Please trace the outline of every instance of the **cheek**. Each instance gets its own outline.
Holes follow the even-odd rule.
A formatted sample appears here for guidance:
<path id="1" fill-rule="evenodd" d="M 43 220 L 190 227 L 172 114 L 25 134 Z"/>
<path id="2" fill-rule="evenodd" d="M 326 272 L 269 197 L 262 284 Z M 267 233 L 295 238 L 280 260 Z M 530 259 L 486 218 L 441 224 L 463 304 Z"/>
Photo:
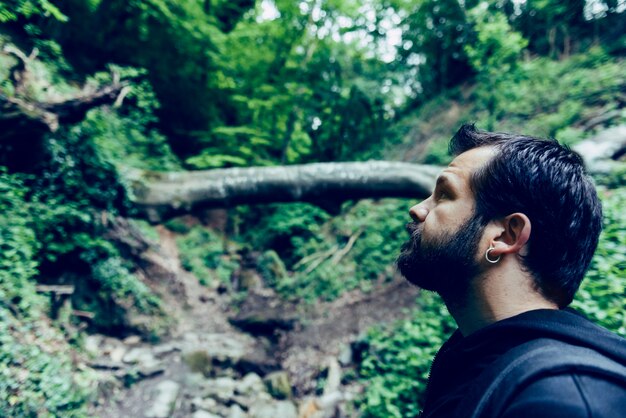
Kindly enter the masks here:
<path id="1" fill-rule="evenodd" d="M 455 205 L 443 205 L 430 212 L 423 224 L 424 234 L 430 236 L 456 232 L 462 223 L 467 219 L 467 215 L 463 207 L 459 207 Z"/>
<path id="2" fill-rule="evenodd" d="M 423 228 L 425 233 L 432 232 L 436 232 L 446 228 L 449 224 L 449 220 L 443 208 L 436 208 L 430 212 L 423 223 Z"/>

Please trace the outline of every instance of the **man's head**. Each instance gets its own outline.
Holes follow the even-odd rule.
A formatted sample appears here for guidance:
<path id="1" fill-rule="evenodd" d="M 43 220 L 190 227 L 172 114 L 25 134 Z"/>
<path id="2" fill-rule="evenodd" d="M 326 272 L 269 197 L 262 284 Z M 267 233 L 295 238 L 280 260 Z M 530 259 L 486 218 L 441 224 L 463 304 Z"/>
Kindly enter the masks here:
<path id="1" fill-rule="evenodd" d="M 479 131 L 472 125 L 464 125 L 450 141 L 450 150 L 456 157 L 439 179 L 432 196 L 411 209 L 411 215 L 416 222 L 408 227 L 413 238 L 404 246 L 398 261 L 399 268 L 407 279 L 425 288 L 437 291 L 445 296 L 463 293 L 474 277 L 495 266 L 484 259 L 484 251 L 491 246 L 497 247 L 492 254 L 515 257 L 521 267 L 531 275 L 538 290 L 547 298 L 562 307 L 570 303 L 588 267 L 598 242 L 602 218 L 601 207 L 593 184 L 585 172 L 581 157 L 554 141 L 523 136 Z"/>

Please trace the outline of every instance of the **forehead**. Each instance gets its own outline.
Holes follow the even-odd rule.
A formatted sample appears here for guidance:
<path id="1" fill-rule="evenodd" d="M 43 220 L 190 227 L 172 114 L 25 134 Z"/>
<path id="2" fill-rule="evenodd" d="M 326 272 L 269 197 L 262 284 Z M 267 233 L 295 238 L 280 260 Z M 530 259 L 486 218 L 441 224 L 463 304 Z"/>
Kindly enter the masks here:
<path id="1" fill-rule="evenodd" d="M 469 150 L 459 155 L 449 164 L 447 168 L 443 170 L 442 175 L 447 177 L 449 176 L 454 178 L 457 182 L 459 181 L 464 185 L 468 186 L 470 177 L 475 171 L 487 163 L 492 158 L 496 155 L 496 149 L 490 145 Z"/>

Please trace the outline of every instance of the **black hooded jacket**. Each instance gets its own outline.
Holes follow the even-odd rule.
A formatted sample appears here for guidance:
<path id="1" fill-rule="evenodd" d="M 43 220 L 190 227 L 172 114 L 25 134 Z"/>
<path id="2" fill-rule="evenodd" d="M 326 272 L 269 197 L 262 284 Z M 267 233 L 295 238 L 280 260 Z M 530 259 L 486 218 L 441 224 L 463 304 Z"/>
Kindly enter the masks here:
<path id="1" fill-rule="evenodd" d="M 547 338 L 582 347 L 590 348 L 622 365 L 626 365 L 626 340 L 592 323 L 573 311 L 541 309 L 527 312 L 495 323 L 463 338 L 458 329 L 440 349 L 433 362 L 427 388 L 422 418 L 447 418 L 470 416 L 469 411 L 459 411 L 459 405 L 478 377 L 486 368 L 509 350 L 527 342 L 542 338 Z M 626 417 L 626 388 L 621 383 L 578 372 L 568 372 L 543 378 L 520 389 L 505 409 L 502 418 L 543 417 L 557 418 L 561 417 L 576 418 L 622 418 Z"/>

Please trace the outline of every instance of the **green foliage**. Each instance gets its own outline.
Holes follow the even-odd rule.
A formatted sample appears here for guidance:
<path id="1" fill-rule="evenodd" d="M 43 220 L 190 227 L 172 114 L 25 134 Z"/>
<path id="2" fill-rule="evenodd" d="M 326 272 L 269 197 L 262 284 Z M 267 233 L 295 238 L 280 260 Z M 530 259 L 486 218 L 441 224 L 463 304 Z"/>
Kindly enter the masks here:
<path id="1" fill-rule="evenodd" d="M 17 20 L 21 17 L 28 19 L 35 17 L 35 16 L 50 17 L 62 22 L 67 21 L 67 17 L 62 13 L 54 3 L 48 0 L 3 0 L 0 4 L 0 23 L 4 23 Z"/>
<path id="2" fill-rule="evenodd" d="M 274 250 L 266 250 L 259 258 L 257 262 L 258 267 L 257 268 L 268 286 L 275 288 L 281 283 L 286 283 L 289 279 L 289 273 L 287 270 L 285 265 L 279 255 Z"/>
<path id="3" fill-rule="evenodd" d="M 28 200 L 28 190 L 23 176 L 7 174 L 3 169 L 0 174 L 0 415 L 10 417 L 39 416 L 43 417 L 62 416 L 74 417 L 85 416 L 82 407 L 86 399 L 87 389 L 75 380 L 81 378 L 80 374 L 76 374 L 71 364 L 70 349 L 59 331 L 51 328 L 49 322 L 42 314 L 47 305 L 44 298 L 35 292 L 35 278 L 38 273 L 39 257 L 43 244 L 38 236 L 34 215 L 37 204 Z"/>
<path id="4" fill-rule="evenodd" d="M 161 107 L 150 84 L 146 79 L 146 71 L 129 67 L 110 66 L 110 70 L 123 79 L 131 79 L 135 81 L 124 98 L 123 106 L 117 109 L 107 108 L 99 108 L 89 112 L 85 120 L 72 131 L 71 135 L 89 138 L 94 145 L 94 149 L 97 156 L 103 163 L 107 163 L 122 171 L 128 167 L 159 171 L 177 170 L 181 168 L 177 159 L 172 152 L 165 136 L 153 127 L 157 119 L 155 112 Z M 110 73 L 98 73 L 89 81 L 100 85 L 112 82 Z"/>
<path id="5" fill-rule="evenodd" d="M 146 285 L 133 276 L 130 270 L 130 264 L 123 259 L 116 248 L 110 243 L 102 239 L 92 238 L 86 247 L 80 249 L 80 259 L 90 267 L 90 279 L 79 284 L 79 295 L 75 303 L 85 310 L 99 313 L 95 319 L 95 325 L 100 326 L 105 329 L 125 325 L 126 310 L 134 310 L 143 313 L 158 315 L 161 307 L 160 300 Z"/>
<path id="6" fill-rule="evenodd" d="M 186 234 L 190 232 L 192 228 L 187 222 L 185 222 L 183 218 L 172 218 L 165 223 L 165 226 L 171 231 L 180 234 Z"/>
<path id="7" fill-rule="evenodd" d="M 271 248 L 272 251 L 264 253 L 258 262 L 261 272 L 271 286 L 286 298 L 301 298 L 311 302 L 319 299 L 332 300 L 349 290 L 357 288 L 367 289 L 376 281 L 390 279 L 393 274 L 393 263 L 401 245 L 406 239 L 405 224 L 407 220 L 405 201 L 383 200 L 378 202 L 364 201 L 345 206 L 342 216 L 331 218 L 317 207 L 305 204 L 276 205 L 272 212 L 263 217 L 264 228 L 253 228 L 243 232 L 244 239 L 255 243 L 254 248 Z"/>
<path id="8" fill-rule="evenodd" d="M 626 203 L 626 186 L 618 189 L 603 191 L 604 226 L 598 248 L 595 254 L 590 268 L 572 306 L 583 312 L 595 322 L 626 337 L 626 274 L 626 216 L 624 210 Z"/>
<path id="9" fill-rule="evenodd" d="M 284 204 L 271 205 L 261 210 L 256 209 L 243 213 L 242 228 L 242 235 L 244 240 L 252 243 L 254 248 L 268 248 L 276 251 L 290 268 L 298 259 L 297 250 L 307 241 L 321 232 L 322 223 L 330 219 L 329 215 L 317 206 L 303 203 Z M 259 218 L 263 219 L 260 223 Z"/>
<path id="10" fill-rule="evenodd" d="M 35 150 L 5 147 L 1 157 L 10 164 L 30 157 L 19 152 L 37 154 L 37 164 L 16 167 L 31 173 L 20 177 L 23 199 L 15 231 L 23 231 L 22 224 L 27 226 L 37 247 L 20 243 L 22 253 L 32 248 L 30 260 L 20 262 L 11 250 L 3 254 L 2 262 L 15 263 L 16 268 L 27 270 L 32 265 L 37 266 L 37 272 L 28 277 L 31 288 L 21 292 L 21 297 L 28 298 L 36 281 L 45 278 L 46 283 L 76 285 L 76 291 L 72 297 L 72 305 L 96 314 L 92 324 L 96 329 L 108 330 L 126 324 L 128 313 L 134 311 L 159 315 L 159 301 L 132 273 L 133 267 L 122 259 L 119 249 L 101 237 L 106 228 L 107 217 L 128 214 L 130 206 L 118 169 L 124 164 L 132 165 L 134 156 L 137 166 L 163 168 L 176 167 L 162 138 L 145 127 L 155 121 L 152 111 L 158 105 L 147 84 L 143 83 L 127 95 L 128 103 L 126 114 L 103 110 L 94 111 L 80 124 L 59 129 L 55 134 L 42 139 L 39 145 L 32 139 Z M 42 88 L 29 94 L 33 100 L 49 100 L 48 95 L 56 98 L 76 94 L 76 88 L 66 83 L 55 83 L 53 88 Z M 59 76 L 57 67 L 34 61 L 31 66 L 43 85 L 49 80 L 55 82 Z M 140 77 L 141 71 L 118 67 L 114 70 L 126 77 Z M 107 76 L 98 74 L 90 83 L 106 82 Z M 2 225 L 4 234 L 10 230 Z M 156 144 L 159 148 L 159 152 L 153 150 Z M 21 277 L 13 272 L 13 277 Z"/>
<path id="11" fill-rule="evenodd" d="M 218 64 L 221 58 L 216 54 L 217 43 L 221 42 L 222 36 L 213 19 L 207 17 L 200 2 L 192 0 L 178 1 L 160 0 L 103 2 L 87 19 L 93 23 L 98 22 L 95 37 L 90 45 L 82 44 L 78 47 L 84 50 L 91 48 L 100 56 L 90 55 L 95 61 L 105 57 L 116 58 L 136 66 L 149 69 L 148 76 L 163 106 L 161 114 L 162 120 L 166 120 L 171 128 L 190 130 L 202 129 L 206 127 L 205 121 L 222 117 L 222 103 L 226 97 L 219 90 L 220 80 Z M 121 20 L 127 23 L 121 27 L 116 22 Z"/>
<path id="12" fill-rule="evenodd" d="M 98 152 L 102 155 L 103 159 L 119 166 L 119 170 L 123 171 L 127 167 L 163 171 L 180 169 L 180 165 L 173 155 L 165 137 L 154 129 L 147 129 L 134 118 L 128 117 L 123 117 L 118 114 L 107 109 L 98 109 L 89 113 L 81 128 L 84 135 L 91 138 L 98 148 Z"/>
<path id="13" fill-rule="evenodd" d="M 626 186 L 626 166 L 621 165 L 616 167 L 609 172 L 602 174 L 597 175 L 595 179 L 597 184 L 601 185 L 610 189 L 614 189 Z"/>
<path id="14" fill-rule="evenodd" d="M 515 79 L 519 58 L 522 51 L 527 46 L 527 41 L 518 33 L 513 30 L 509 24 L 506 16 L 503 12 L 489 10 L 487 2 L 482 2 L 468 12 L 473 25 L 475 39 L 464 45 L 464 49 L 470 63 L 477 73 L 478 88 L 475 93 L 479 101 L 484 102 L 488 112 L 487 129 L 493 129 L 495 112 L 499 105 L 498 100 L 502 98 L 496 92 L 509 87 L 505 84 Z"/>
<path id="15" fill-rule="evenodd" d="M 468 63 L 463 47 L 468 41 L 469 32 L 471 25 L 467 18 L 467 11 L 475 5 L 478 1 L 438 0 L 427 0 L 418 2 L 399 2 L 399 9 L 405 16 L 402 47 L 398 52 L 408 67 L 416 67 L 417 73 L 417 84 L 413 80 L 414 90 L 424 98 L 429 98 L 457 84 L 468 76 L 471 68 Z M 420 65 L 415 65 L 416 60 Z"/>
<path id="16" fill-rule="evenodd" d="M 448 151 L 449 138 L 443 138 L 441 139 L 432 141 L 429 145 L 425 156 L 422 162 L 425 164 L 442 165 L 442 166 L 447 165 L 451 162 L 453 158 Z"/>
<path id="17" fill-rule="evenodd" d="M 232 272 L 239 266 L 226 251 L 226 242 L 224 237 L 220 236 L 209 229 L 201 226 L 195 226 L 183 235 L 176 239 L 182 267 L 196 276 L 203 285 L 209 285 L 214 286 L 220 283 L 229 283 L 230 281 Z"/>
<path id="18" fill-rule="evenodd" d="M 159 232 L 155 228 L 155 227 L 148 222 L 142 219 L 131 219 L 130 222 L 134 227 L 138 229 L 145 238 L 154 243 L 158 243 L 160 239 Z"/>
<path id="19" fill-rule="evenodd" d="M 36 294 L 37 283 L 74 285 L 75 290 L 71 297 L 71 308 L 92 312 L 94 317 L 90 324 L 93 329 L 112 332 L 133 330 L 153 335 L 158 333 L 162 324 L 160 301 L 132 272 L 135 266 L 122 258 L 119 247 L 102 238 L 109 217 L 128 213 L 130 206 L 118 172 L 122 159 L 124 164 L 155 168 L 177 167 L 162 138 L 146 126 L 156 121 L 152 112 L 157 103 L 144 83 L 127 95 L 126 111 L 99 110 L 91 113 L 83 123 L 59 129 L 55 134 L 41 139 L 27 138 L 28 147 L 7 143 L 2 149 L 2 162 L 11 166 L 11 174 L 2 166 L 0 173 L 0 373 L 0 416 L 86 417 L 85 404 L 90 394 L 86 373 L 75 370 L 72 358 L 75 354 L 67 341 L 76 338 L 75 320 L 66 309 L 59 310 L 48 303 L 47 296 Z M 21 94 L 30 101 L 53 101 L 77 93 L 77 88 L 59 76 L 59 67 L 35 60 L 28 65 L 30 73 L 37 81 Z M 117 69 L 124 77 L 141 75 L 133 69 Z M 105 82 L 106 76 L 99 75 L 89 83 Z M 140 314 L 154 319 L 151 323 L 141 323 Z M 8 72 L 3 74 L 2 86 L 11 80 Z M 44 315 L 55 314 L 55 325 Z"/>
<path id="20" fill-rule="evenodd" d="M 26 200 L 27 191 L 23 179 L 18 176 L 10 175 L 4 171 L 0 171 L 0 252 L 2 256 L 0 260 L 0 301 L 3 305 L 10 306 L 25 312 L 34 307 L 41 305 L 41 299 L 35 296 L 34 285 L 30 279 L 37 274 L 38 263 L 36 259 L 36 255 L 41 246 L 32 225 Z"/>
<path id="21" fill-rule="evenodd" d="M 393 273 L 393 264 L 398 254 L 400 248 L 407 238 L 405 227 L 408 220 L 408 214 L 407 209 L 410 205 L 404 200 L 390 200 L 374 202 L 363 201 L 358 203 L 346 213 L 345 217 L 335 220 L 335 227 L 341 240 L 341 234 L 348 239 L 342 250 L 346 250 L 351 238 L 355 239 L 352 249 L 348 252 L 356 265 L 355 274 L 357 281 L 362 282 L 390 279 Z"/>
<path id="22" fill-rule="evenodd" d="M 603 26 L 607 19 L 598 19 L 599 15 L 590 20 L 585 12 L 587 2 L 583 0 L 574 0 L 567 2 L 562 2 L 554 0 L 530 0 L 518 4 L 518 7 L 512 6 L 509 10 L 517 9 L 510 17 L 512 21 L 523 33 L 526 38 L 530 40 L 530 47 L 534 52 L 554 58 L 561 56 L 567 56 L 576 46 L 576 42 L 585 46 L 590 42 L 589 36 L 592 25 Z M 604 2 L 600 1 L 594 4 L 601 8 Z"/>
<path id="23" fill-rule="evenodd" d="M 423 292 L 418 299 L 418 307 L 411 319 L 402 321 L 391 327 L 377 327 L 370 330 L 366 339 L 368 348 L 360 365 L 359 372 L 361 377 L 367 380 L 364 396 L 359 405 L 364 418 L 385 417 L 401 418 L 418 415 L 423 401 L 423 396 L 433 357 L 439 348 L 456 327 L 441 300 L 433 294 Z"/>
<path id="24" fill-rule="evenodd" d="M 76 372 L 72 366 L 71 351 L 61 334 L 47 323 L 45 318 L 36 315 L 19 319 L 4 307 L 0 305 L 0 414 L 4 417 L 57 417 L 80 418 L 88 416 L 84 407 L 89 393 L 87 376 Z"/>
<path id="25" fill-rule="evenodd" d="M 437 96 L 406 116 L 388 132 L 385 150 L 380 154 L 405 159 L 407 154 L 419 161 L 447 163 L 449 158 L 446 154 L 444 138 L 449 139 L 462 122 L 476 122 L 479 128 L 508 132 L 514 132 L 541 137 L 554 137 L 563 143 L 571 145 L 592 135 L 594 131 L 584 130 L 585 123 L 592 118 L 619 109 L 621 105 L 620 93 L 626 85 L 626 78 L 622 69 L 624 62 L 623 58 L 613 58 L 600 48 L 595 48 L 582 55 L 576 55 L 565 61 L 556 61 L 545 58 L 540 58 L 519 62 L 516 70 L 490 80 L 478 77 L 474 86 Z M 626 119 L 618 113 L 610 123 L 615 124 L 623 123 Z"/>
<path id="26" fill-rule="evenodd" d="M 496 113 L 500 129 L 507 130 L 514 126 L 519 128 L 514 129 L 539 136 L 558 136 L 561 131 L 572 126 L 595 109 L 609 110 L 618 106 L 616 94 L 626 86 L 626 76 L 622 70 L 623 60 L 610 59 L 601 49 L 594 49 L 587 54 L 574 57 L 567 61 L 559 62 L 542 58 L 523 63 L 521 67 L 523 77 L 516 81 L 512 80 L 503 84 L 496 93 L 500 96 Z"/>
<path id="27" fill-rule="evenodd" d="M 464 49 L 472 66 L 478 73 L 492 76 L 506 73 L 516 68 L 521 51 L 527 46 L 527 41 L 518 33 L 513 30 L 509 24 L 505 14 L 497 11 L 493 12 L 488 9 L 488 3 L 483 2 L 468 12 L 474 26 L 476 40 L 465 45 Z"/>

